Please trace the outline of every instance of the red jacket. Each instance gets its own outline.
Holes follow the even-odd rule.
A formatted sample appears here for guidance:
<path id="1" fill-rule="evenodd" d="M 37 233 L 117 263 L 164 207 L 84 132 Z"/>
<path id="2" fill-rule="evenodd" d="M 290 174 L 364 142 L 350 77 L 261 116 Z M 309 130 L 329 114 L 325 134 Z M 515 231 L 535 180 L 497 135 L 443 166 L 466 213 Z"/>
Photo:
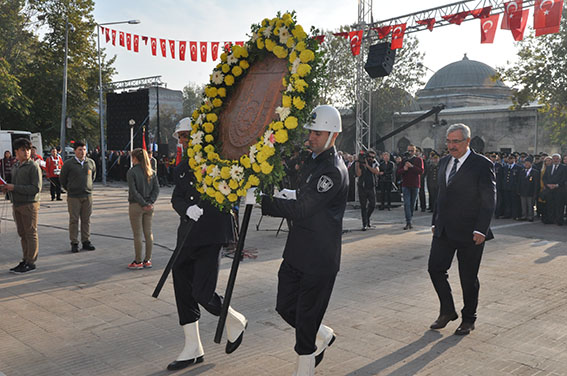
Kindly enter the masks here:
<path id="1" fill-rule="evenodd" d="M 58 155 L 54 158 L 50 155 L 45 162 L 46 162 L 46 177 L 49 178 L 59 177 L 59 175 L 61 168 L 63 164 L 62 158 Z M 58 173 L 55 173 L 55 170 L 59 170 Z"/>
<path id="2" fill-rule="evenodd" d="M 400 163 L 397 170 L 398 176 L 401 176 L 402 180 L 402 187 L 420 188 L 420 177 L 424 170 L 423 165 L 423 160 L 419 157 L 414 157 L 408 161 L 414 165 L 406 171 L 403 169 L 404 165 Z"/>

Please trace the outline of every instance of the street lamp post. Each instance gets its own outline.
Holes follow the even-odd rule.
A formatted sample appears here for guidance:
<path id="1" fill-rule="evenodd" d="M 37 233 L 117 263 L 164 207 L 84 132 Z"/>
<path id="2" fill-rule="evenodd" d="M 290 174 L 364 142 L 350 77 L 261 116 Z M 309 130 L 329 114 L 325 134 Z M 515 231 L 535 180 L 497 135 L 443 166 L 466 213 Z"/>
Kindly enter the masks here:
<path id="1" fill-rule="evenodd" d="M 141 20 L 129 20 L 127 21 L 123 21 L 103 23 L 97 24 L 97 36 L 98 54 L 99 76 L 99 109 L 100 131 L 101 160 L 102 170 L 102 183 L 106 186 L 106 149 L 104 139 L 104 127 L 103 104 L 103 98 L 102 75 L 101 57 L 100 38 L 100 26 L 119 24 L 139 24 Z"/>
<path id="2" fill-rule="evenodd" d="M 74 26 L 68 22 L 66 18 L 65 37 L 64 61 L 63 78 L 63 83 L 62 104 L 61 121 L 60 138 L 60 142 L 61 152 L 64 160 L 66 156 L 65 152 L 66 120 L 67 94 L 67 73 L 68 51 L 68 39 L 69 29 L 74 32 Z"/>

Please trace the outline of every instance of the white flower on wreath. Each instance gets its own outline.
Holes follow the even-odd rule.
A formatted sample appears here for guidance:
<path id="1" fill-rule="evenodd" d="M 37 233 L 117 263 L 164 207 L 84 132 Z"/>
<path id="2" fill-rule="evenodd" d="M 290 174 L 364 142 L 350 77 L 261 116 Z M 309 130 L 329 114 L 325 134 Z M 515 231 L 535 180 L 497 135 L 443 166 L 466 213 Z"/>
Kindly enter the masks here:
<path id="1" fill-rule="evenodd" d="M 232 165 L 230 170 L 231 178 L 237 181 L 243 180 L 242 179 L 244 175 L 244 171 L 243 167 L 235 165 Z"/>
<path id="2" fill-rule="evenodd" d="M 220 176 L 220 170 L 218 166 L 219 165 L 215 165 L 211 171 L 210 176 L 214 178 Z"/>
<path id="3" fill-rule="evenodd" d="M 230 194 L 231 193 L 231 189 L 225 180 L 222 180 L 219 182 L 218 189 L 222 194 L 226 196 Z"/>
<path id="4" fill-rule="evenodd" d="M 271 36 L 272 32 L 272 26 L 271 26 L 264 28 L 263 34 L 265 38 L 269 38 Z"/>
<path id="5" fill-rule="evenodd" d="M 203 160 L 202 151 L 201 153 L 200 151 L 195 154 L 194 159 L 197 164 L 200 164 Z"/>
<path id="6" fill-rule="evenodd" d="M 299 66 L 301 62 L 299 58 L 296 58 L 292 64 L 291 73 L 292 74 L 296 74 Z"/>
<path id="7" fill-rule="evenodd" d="M 271 130 L 267 130 L 264 134 L 264 144 L 270 147 L 273 147 L 274 145 L 272 141 L 273 137 L 272 139 L 273 131 Z"/>
<path id="8" fill-rule="evenodd" d="M 293 85 L 290 83 L 289 82 L 287 89 L 286 88 L 286 93 L 294 91 Z"/>
<path id="9" fill-rule="evenodd" d="M 227 64 L 229 65 L 233 65 L 238 62 L 238 59 L 235 57 L 233 53 L 231 53 L 231 54 L 227 56 Z"/>
<path id="10" fill-rule="evenodd" d="M 252 33 L 251 41 L 254 43 L 256 42 L 259 36 L 257 33 Z"/>
<path id="11" fill-rule="evenodd" d="M 291 36 L 288 29 L 284 26 L 282 26 L 279 30 L 279 39 L 281 44 L 286 44 L 290 36 Z"/>
<path id="12" fill-rule="evenodd" d="M 204 121 L 205 116 L 204 114 L 200 114 L 195 122 L 196 124 L 201 125 L 203 124 L 203 119 Z"/>
<path id="13" fill-rule="evenodd" d="M 220 71 L 216 70 L 215 70 L 212 75 L 211 81 L 216 85 L 221 85 L 224 81 L 224 76 Z"/>
<path id="14" fill-rule="evenodd" d="M 281 121 L 284 121 L 289 115 L 291 111 L 291 108 L 287 107 L 285 107 L 279 106 L 281 107 L 277 107 L 275 111 L 279 116 Z"/>
<path id="15" fill-rule="evenodd" d="M 202 142 L 202 138 L 204 134 L 204 132 L 203 131 L 199 131 L 192 135 L 191 136 L 192 139 L 191 144 L 194 145 L 201 144 Z"/>
<path id="16" fill-rule="evenodd" d="M 255 145 L 252 145 L 249 150 L 249 156 L 251 163 L 254 163 L 256 161 L 255 156 L 256 152 L 257 154 L 257 149 Z"/>

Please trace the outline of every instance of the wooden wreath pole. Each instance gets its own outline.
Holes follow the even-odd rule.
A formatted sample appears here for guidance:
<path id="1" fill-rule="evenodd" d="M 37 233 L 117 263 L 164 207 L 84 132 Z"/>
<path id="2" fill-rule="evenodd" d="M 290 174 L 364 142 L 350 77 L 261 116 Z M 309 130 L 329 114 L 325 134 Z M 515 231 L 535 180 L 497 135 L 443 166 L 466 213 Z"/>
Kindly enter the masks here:
<path id="1" fill-rule="evenodd" d="M 235 252 L 227 285 L 219 319 L 216 330 L 214 341 L 216 343 L 220 343 L 222 336 L 231 299 L 235 283 L 237 273 L 244 246 L 247 231 L 253 207 L 253 204 L 247 204 L 245 210 Z"/>

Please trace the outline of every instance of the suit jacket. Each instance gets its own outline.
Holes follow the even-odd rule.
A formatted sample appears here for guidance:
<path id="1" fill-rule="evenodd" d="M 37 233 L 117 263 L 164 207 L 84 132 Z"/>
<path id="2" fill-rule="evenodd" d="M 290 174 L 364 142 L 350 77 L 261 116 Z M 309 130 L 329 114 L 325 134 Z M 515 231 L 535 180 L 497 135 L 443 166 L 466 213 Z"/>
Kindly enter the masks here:
<path id="1" fill-rule="evenodd" d="M 496 183 L 493 163 L 487 158 L 471 150 L 470 154 L 456 173 L 448 186 L 446 182 L 446 172 L 448 164 L 452 157 L 450 155 L 441 159 L 439 163 L 439 178 L 438 183 L 439 189 L 438 196 L 432 219 L 432 225 L 435 226 L 434 237 L 441 237 L 444 233 L 449 239 L 463 243 L 473 243 L 473 232 L 477 231 L 485 235 L 487 240 L 494 238 L 490 226 L 491 219 L 494 213 L 496 200 Z"/>
<path id="2" fill-rule="evenodd" d="M 262 200 L 262 214 L 290 219 L 292 223 L 288 236 L 283 255 L 284 259 L 295 268 L 306 274 L 317 275 L 332 275 L 338 272 L 340 264 L 343 218 L 346 207 L 347 196 L 349 187 L 347 169 L 343 162 L 336 154 L 336 149 L 332 147 L 305 163 L 301 172 L 301 177 L 296 200 L 288 200 L 264 196 Z"/>
<path id="3" fill-rule="evenodd" d="M 531 171 L 530 171 L 529 175 L 526 175 L 527 170 L 525 170 L 519 175 L 519 179 L 518 192 L 520 196 L 527 197 L 536 197 L 539 191 L 540 177 L 540 171 L 532 167 Z"/>
<path id="4" fill-rule="evenodd" d="M 550 166 L 546 169 L 542 179 L 545 185 L 550 184 L 558 184 L 561 186 L 557 189 L 563 189 L 563 187 L 567 181 L 567 166 L 559 164 L 556 170 L 552 175 L 553 165 Z"/>

